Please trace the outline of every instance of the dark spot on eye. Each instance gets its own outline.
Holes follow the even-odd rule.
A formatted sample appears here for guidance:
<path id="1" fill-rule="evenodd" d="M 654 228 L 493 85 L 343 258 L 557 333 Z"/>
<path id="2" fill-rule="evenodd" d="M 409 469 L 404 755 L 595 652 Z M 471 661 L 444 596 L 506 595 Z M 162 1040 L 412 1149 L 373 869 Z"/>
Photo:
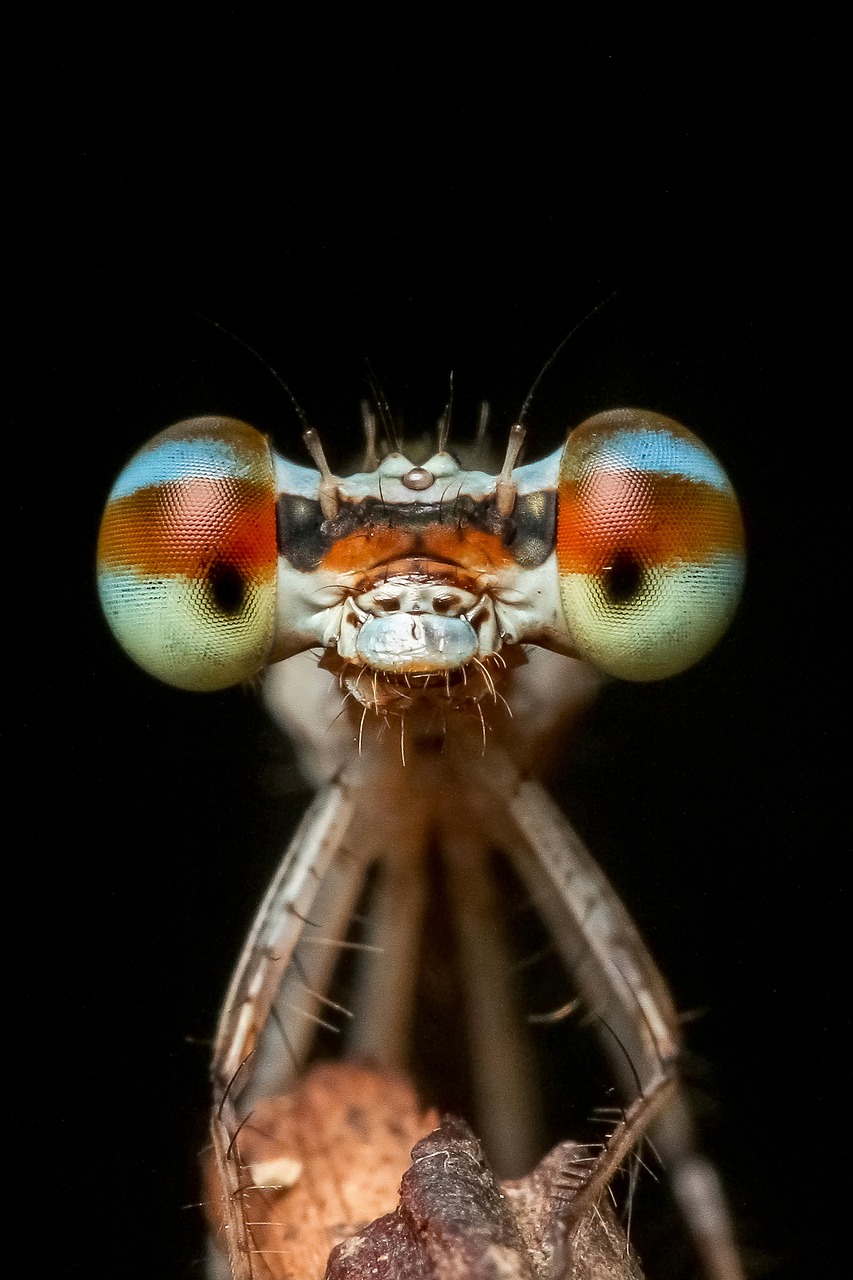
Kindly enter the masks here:
<path id="1" fill-rule="evenodd" d="M 449 596 L 436 596 L 433 600 L 433 611 L 438 614 L 446 614 L 453 606 L 455 602 L 455 597 Z"/>
<path id="2" fill-rule="evenodd" d="M 400 608 L 401 602 L 398 596 L 385 595 L 375 597 L 375 604 L 378 611 L 383 612 L 397 612 Z"/>
<path id="3" fill-rule="evenodd" d="M 636 597 L 641 588 L 644 574 L 642 565 L 630 550 L 623 549 L 616 553 L 611 564 L 604 570 L 604 583 L 605 591 L 610 601 L 615 604 L 626 604 Z"/>
<path id="4" fill-rule="evenodd" d="M 246 583 L 243 573 L 234 565 L 224 561 L 216 561 L 210 568 L 207 575 L 207 582 L 215 606 L 220 613 L 231 616 L 239 612 L 244 602 L 246 593 Z"/>

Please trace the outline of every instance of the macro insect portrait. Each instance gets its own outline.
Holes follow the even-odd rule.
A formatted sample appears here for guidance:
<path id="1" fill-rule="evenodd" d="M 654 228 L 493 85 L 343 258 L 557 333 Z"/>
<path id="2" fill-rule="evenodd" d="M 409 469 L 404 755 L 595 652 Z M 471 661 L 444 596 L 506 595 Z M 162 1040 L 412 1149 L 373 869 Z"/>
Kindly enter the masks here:
<path id="1" fill-rule="evenodd" d="M 660 1162 L 707 1280 L 737 1280 L 742 1274 L 721 1183 L 700 1149 L 678 1075 L 682 1029 L 669 991 L 628 912 L 538 776 L 559 735 L 593 699 L 602 680 L 659 681 L 687 669 L 716 645 L 734 615 L 744 580 L 744 536 L 737 499 L 722 466 L 690 429 L 658 413 L 623 407 L 599 413 L 567 431 L 560 447 L 542 459 L 524 460 L 527 408 L 496 455 L 485 415 L 469 443 L 455 439 L 448 410 L 430 440 L 404 440 L 381 393 L 364 410 L 364 456 L 345 474 L 331 468 L 318 433 L 303 420 L 304 462 L 280 456 L 262 433 L 232 417 L 199 417 L 162 430 L 123 469 L 108 499 L 97 549 L 102 610 L 120 644 L 146 672 L 183 690 L 214 690 L 262 678 L 266 706 L 292 740 L 316 793 L 263 899 L 225 995 L 213 1052 L 210 1142 L 204 1165 L 212 1276 L 237 1280 L 443 1277 L 635 1277 L 642 1274 L 607 1195 L 644 1140 Z M 617 1091 L 599 1143 L 556 1140 L 543 1120 L 542 1064 L 536 1029 L 557 1024 L 597 1040 Z"/>

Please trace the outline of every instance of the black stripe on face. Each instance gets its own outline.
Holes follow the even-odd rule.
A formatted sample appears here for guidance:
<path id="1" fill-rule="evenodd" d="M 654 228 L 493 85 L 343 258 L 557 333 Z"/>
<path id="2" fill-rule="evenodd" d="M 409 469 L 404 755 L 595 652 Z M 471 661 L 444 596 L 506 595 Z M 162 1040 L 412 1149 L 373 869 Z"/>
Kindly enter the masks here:
<path id="1" fill-rule="evenodd" d="M 515 526 L 515 534 L 510 544 L 517 564 L 523 568 L 535 568 L 542 564 L 556 547 L 557 491 L 552 489 L 521 495 L 517 498 L 511 519 Z"/>
<path id="2" fill-rule="evenodd" d="M 511 518 L 497 513 L 494 495 L 479 499 L 460 494 L 440 503 L 390 503 L 373 496 L 356 502 L 342 501 L 334 518 L 324 521 L 319 501 L 282 493 L 276 503 L 278 550 L 297 571 L 306 572 L 314 571 L 337 541 L 368 530 L 398 529 L 415 535 L 437 525 L 463 529 L 470 528 L 496 536 L 510 550 L 519 567 L 532 568 L 542 564 L 556 545 L 556 493 L 553 489 L 518 496 Z"/>
<path id="3" fill-rule="evenodd" d="M 296 570 L 309 573 L 317 568 L 329 545 L 329 539 L 323 534 L 324 522 L 319 501 L 283 493 L 277 498 L 276 511 L 277 545 L 279 554 L 285 557 Z"/>

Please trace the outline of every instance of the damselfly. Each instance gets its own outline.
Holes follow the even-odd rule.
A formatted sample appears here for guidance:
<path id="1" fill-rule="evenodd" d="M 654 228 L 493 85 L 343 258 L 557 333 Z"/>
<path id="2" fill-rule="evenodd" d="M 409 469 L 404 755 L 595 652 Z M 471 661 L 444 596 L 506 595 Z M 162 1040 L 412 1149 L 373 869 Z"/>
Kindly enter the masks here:
<path id="1" fill-rule="evenodd" d="M 156 436 L 121 472 L 107 503 L 99 544 L 99 586 L 104 611 L 120 643 L 143 668 L 180 688 L 217 689 L 266 673 L 266 702 L 295 742 L 317 793 L 265 897 L 229 985 L 214 1046 L 211 1130 L 212 1270 L 233 1277 L 302 1276 L 333 1276 L 486 1275 L 569 1275 L 633 1274 L 600 1201 L 611 1177 L 646 1130 L 663 1162 L 709 1278 L 737 1280 L 741 1272 L 717 1175 L 698 1153 L 675 1071 L 681 1037 L 673 1002 L 629 915 L 534 773 L 556 729 L 592 697 L 601 673 L 630 680 L 660 680 L 693 664 L 721 637 L 736 607 L 743 579 L 743 536 L 737 500 L 719 463 L 689 430 L 654 413 L 619 409 L 587 420 L 543 461 L 517 465 L 525 430 L 514 426 L 501 469 L 486 469 L 482 438 L 469 457 L 448 450 L 446 418 L 434 446 L 418 453 L 393 438 L 378 450 L 374 415 L 366 410 L 367 453 L 360 471 L 333 475 L 315 431 L 303 433 L 314 467 L 285 462 L 253 427 L 226 417 L 185 421 Z M 626 1106 L 601 1151 L 562 1145 L 527 1182 L 497 1187 L 470 1133 L 419 1112 L 404 1074 L 412 1071 L 442 1106 L 444 1083 L 465 1072 L 476 1129 L 499 1176 L 527 1175 L 539 1154 L 536 1074 L 504 922 L 507 900 L 535 911 L 574 986 L 571 999 L 597 1027 Z M 477 1206 L 477 1222 L 433 1208 L 389 1218 L 414 1143 L 418 1142 L 404 1197 L 426 1196 L 417 1173 L 440 1168 L 445 1204 Z M 417 1039 L 431 978 L 453 968 L 461 1012 Z M 317 1067 L 328 1027 L 338 1033 L 345 1065 Z M 617 1249 L 610 1274 L 594 1250 Z M 465 1048 L 449 1027 L 465 1026 Z"/>

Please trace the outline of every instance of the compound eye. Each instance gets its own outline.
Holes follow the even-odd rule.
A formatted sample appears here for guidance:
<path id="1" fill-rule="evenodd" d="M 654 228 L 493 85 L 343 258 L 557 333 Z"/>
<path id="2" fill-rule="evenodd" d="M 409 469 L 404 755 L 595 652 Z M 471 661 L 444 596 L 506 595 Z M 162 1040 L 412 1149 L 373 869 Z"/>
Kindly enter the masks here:
<path id="1" fill-rule="evenodd" d="M 698 438 L 672 419 L 636 410 L 617 410 L 588 419 L 570 434 L 560 462 L 557 549 L 562 601 L 566 621 L 579 653 L 602 670 L 628 680 L 654 680 L 676 674 L 699 660 L 721 637 L 734 614 L 745 573 L 743 529 L 737 499 L 724 471 Z"/>
<path id="2" fill-rule="evenodd" d="M 277 561 L 273 459 L 267 441 L 257 430 L 236 419 L 209 417 L 184 421 L 163 431 L 133 457 L 117 479 L 106 505 L 99 535 L 97 569 L 99 595 L 107 621 L 121 646 L 145 671 L 170 684 L 195 691 L 222 689 L 255 675 L 265 664 L 273 641 Z"/>

